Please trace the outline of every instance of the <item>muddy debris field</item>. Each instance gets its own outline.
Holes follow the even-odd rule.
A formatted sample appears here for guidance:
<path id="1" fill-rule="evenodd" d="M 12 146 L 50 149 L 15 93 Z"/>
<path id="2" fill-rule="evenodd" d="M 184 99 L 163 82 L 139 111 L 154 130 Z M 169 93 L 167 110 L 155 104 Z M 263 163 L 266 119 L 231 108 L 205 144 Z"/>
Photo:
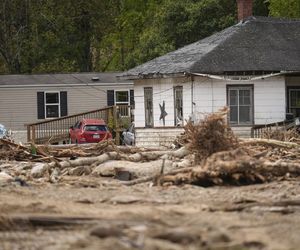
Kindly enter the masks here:
<path id="1" fill-rule="evenodd" d="M 177 140 L 173 148 L 145 148 L 117 146 L 111 141 L 85 145 L 22 145 L 6 140 L 0 139 L 0 249 L 71 249 L 226 249 L 300 249 L 300 146 L 297 140 L 282 141 L 271 139 L 236 139 L 223 122 L 219 115 L 210 117 L 196 128 L 189 124 L 185 127 L 185 134 Z"/>

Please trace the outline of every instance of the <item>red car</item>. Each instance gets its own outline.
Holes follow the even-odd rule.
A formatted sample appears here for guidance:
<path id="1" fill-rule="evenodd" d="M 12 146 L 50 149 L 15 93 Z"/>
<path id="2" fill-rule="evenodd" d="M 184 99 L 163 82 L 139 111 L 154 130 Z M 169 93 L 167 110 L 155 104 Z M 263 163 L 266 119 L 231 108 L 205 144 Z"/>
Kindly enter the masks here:
<path id="1" fill-rule="evenodd" d="M 71 143 L 81 144 L 82 143 L 97 143 L 103 140 L 110 139 L 112 138 L 112 134 L 109 131 L 104 121 L 103 120 L 95 119 L 83 119 L 78 121 L 75 125 L 70 127 L 69 134 Z"/>

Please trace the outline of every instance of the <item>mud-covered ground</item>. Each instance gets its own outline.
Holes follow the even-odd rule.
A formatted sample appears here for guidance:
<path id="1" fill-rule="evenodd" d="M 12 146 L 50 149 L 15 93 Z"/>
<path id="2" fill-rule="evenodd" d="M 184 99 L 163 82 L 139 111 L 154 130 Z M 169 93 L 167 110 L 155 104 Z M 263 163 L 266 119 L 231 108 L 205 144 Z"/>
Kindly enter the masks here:
<path id="1" fill-rule="evenodd" d="M 0 249 L 73 249 L 215 249 L 300 249 L 300 179 L 285 180 L 266 184 L 237 187 L 214 187 L 206 188 L 188 185 L 180 186 L 157 187 L 146 184 L 140 184 L 133 186 L 123 186 L 119 181 L 111 179 L 87 177 L 75 177 L 65 176 L 58 184 L 42 183 L 31 183 L 27 186 L 12 184 L 0 186 Z"/>

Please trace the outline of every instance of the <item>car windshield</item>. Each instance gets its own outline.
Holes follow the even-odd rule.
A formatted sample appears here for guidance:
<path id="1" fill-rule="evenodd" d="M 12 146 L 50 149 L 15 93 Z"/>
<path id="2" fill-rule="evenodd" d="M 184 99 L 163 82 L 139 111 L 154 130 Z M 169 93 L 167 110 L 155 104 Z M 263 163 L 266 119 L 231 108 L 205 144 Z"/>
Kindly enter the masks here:
<path id="1" fill-rule="evenodd" d="M 107 129 L 105 125 L 85 125 L 84 130 L 87 131 L 107 131 Z"/>

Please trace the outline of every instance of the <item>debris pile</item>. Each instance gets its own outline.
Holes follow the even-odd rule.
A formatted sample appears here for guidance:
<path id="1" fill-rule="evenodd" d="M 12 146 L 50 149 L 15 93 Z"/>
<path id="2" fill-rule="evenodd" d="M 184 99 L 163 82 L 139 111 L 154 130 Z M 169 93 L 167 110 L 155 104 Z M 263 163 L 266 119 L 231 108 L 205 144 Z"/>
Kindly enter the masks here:
<path id="1" fill-rule="evenodd" d="M 192 152 L 195 153 L 196 161 L 200 162 L 204 160 L 213 153 L 225 150 L 235 149 L 238 145 L 238 141 L 231 129 L 228 125 L 225 118 L 228 112 L 228 108 L 226 107 L 213 114 L 206 115 L 199 123 L 193 124 L 190 120 L 184 128 L 185 132 L 181 140 L 186 141 L 188 149 Z"/>
<path id="2" fill-rule="evenodd" d="M 7 160 L 15 160 L 19 161 L 24 160 L 33 160 L 37 158 L 36 155 L 32 154 L 28 148 L 14 143 L 9 140 L 4 139 L 0 139 L 0 159 Z"/>
<path id="3" fill-rule="evenodd" d="M 187 183 L 204 186 L 221 185 L 241 185 L 267 182 L 280 178 L 288 178 L 300 176 L 300 145 L 294 142 L 290 142 L 266 139 L 237 139 L 233 134 L 232 130 L 228 127 L 226 117 L 228 110 L 225 108 L 216 113 L 208 115 L 198 124 L 187 123 L 185 127 L 185 134 L 179 139 L 186 144 L 175 150 L 155 149 L 121 146 L 116 146 L 113 141 L 104 141 L 97 144 L 77 145 L 36 145 L 22 146 L 6 140 L 0 139 L 0 172 L 4 172 L 13 178 L 20 178 L 27 181 L 44 181 L 54 183 L 63 181 L 66 176 L 112 177 L 122 181 L 124 185 L 133 185 L 145 182 L 152 182 L 158 185 L 181 184 Z M 18 161 L 13 163 L 10 161 Z"/>
<path id="4" fill-rule="evenodd" d="M 263 138 L 277 140 L 282 141 L 286 141 L 300 143 L 300 135 L 299 128 L 294 128 L 287 130 L 284 128 L 280 128 L 276 127 L 275 129 L 268 129 L 264 131 L 262 136 Z"/>
<path id="5" fill-rule="evenodd" d="M 205 160 L 205 164 L 192 168 L 188 172 L 162 176 L 159 180 L 158 184 L 162 185 L 167 184 L 193 184 L 206 187 L 216 185 L 244 185 L 268 182 L 277 179 L 287 179 L 299 176 L 300 174 L 300 153 L 299 148 L 293 150 L 289 148 L 289 156 L 286 155 L 286 150 L 279 150 L 276 148 L 264 147 L 265 150 L 259 153 L 254 154 L 254 151 L 242 147 L 234 150 L 218 152 L 213 154 Z M 276 156 L 273 159 L 272 155 Z"/>

